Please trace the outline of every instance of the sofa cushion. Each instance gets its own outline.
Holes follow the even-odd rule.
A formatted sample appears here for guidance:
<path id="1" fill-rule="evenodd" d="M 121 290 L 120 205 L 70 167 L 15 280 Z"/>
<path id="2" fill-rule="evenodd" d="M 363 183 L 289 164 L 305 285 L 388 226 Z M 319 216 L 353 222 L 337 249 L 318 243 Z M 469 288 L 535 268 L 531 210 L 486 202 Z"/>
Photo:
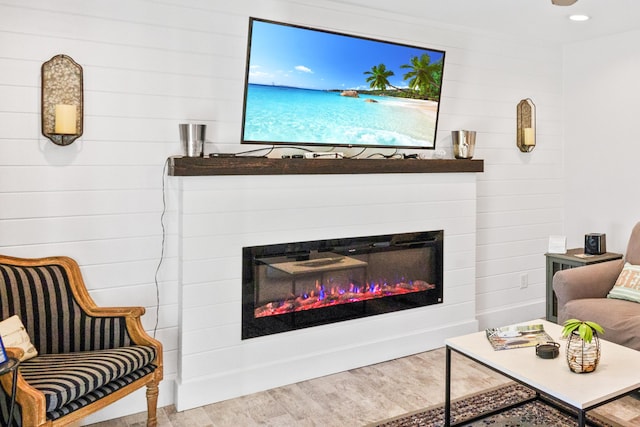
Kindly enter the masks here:
<path id="1" fill-rule="evenodd" d="M 603 298 L 586 298 L 567 301 L 565 308 L 565 315 L 570 318 L 593 321 L 601 325 L 606 332 L 599 336 L 605 340 L 629 347 L 640 351 L 640 334 L 636 331 L 640 331 L 640 304 L 624 300 Z"/>
<path id="2" fill-rule="evenodd" d="M 608 293 L 607 297 L 610 298 L 622 299 L 635 302 L 640 302 L 640 265 L 633 265 L 626 262 L 613 287 Z"/>
<path id="3" fill-rule="evenodd" d="M 143 368 L 112 382 L 94 391 L 83 396 L 56 410 L 47 413 L 46 416 L 48 420 L 55 420 L 77 410 L 109 395 L 147 375 L 151 374 L 157 367 L 153 365 L 148 365 Z"/>
<path id="4" fill-rule="evenodd" d="M 102 388 L 113 382 L 148 366 L 155 358 L 155 351 L 153 347 L 147 346 L 129 346 L 115 349 L 72 353 L 54 354 L 44 354 L 22 363 L 20 369 L 21 374 L 28 383 L 45 395 L 47 413 L 57 410 Z"/>

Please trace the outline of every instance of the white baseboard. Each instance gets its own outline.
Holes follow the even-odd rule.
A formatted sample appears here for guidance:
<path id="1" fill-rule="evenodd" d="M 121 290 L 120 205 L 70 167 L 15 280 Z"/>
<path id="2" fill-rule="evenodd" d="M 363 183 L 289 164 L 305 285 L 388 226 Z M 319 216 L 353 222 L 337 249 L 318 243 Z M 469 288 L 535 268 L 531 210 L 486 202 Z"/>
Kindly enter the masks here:
<path id="1" fill-rule="evenodd" d="M 273 388 L 340 372 L 442 347 L 446 338 L 478 331 L 477 321 L 469 320 L 459 323 L 440 327 L 436 329 L 422 330 L 405 335 L 393 337 L 383 341 L 371 342 L 344 348 L 333 348 L 329 352 L 279 361 L 268 366 L 262 366 L 244 370 L 240 366 L 238 370 L 213 377 L 202 377 L 188 382 L 176 383 L 175 397 L 176 409 L 181 411 Z M 311 365 L 314 369 L 310 370 Z"/>

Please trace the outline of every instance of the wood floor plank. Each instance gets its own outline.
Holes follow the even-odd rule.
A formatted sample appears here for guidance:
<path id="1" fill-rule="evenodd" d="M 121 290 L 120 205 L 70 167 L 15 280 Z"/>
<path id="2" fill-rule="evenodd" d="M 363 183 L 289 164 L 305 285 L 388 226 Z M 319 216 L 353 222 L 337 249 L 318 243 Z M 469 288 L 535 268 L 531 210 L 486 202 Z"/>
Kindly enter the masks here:
<path id="1" fill-rule="evenodd" d="M 289 427 L 358 427 L 444 402 L 445 362 L 445 352 L 443 348 L 382 363 L 355 369 L 212 404 L 178 413 L 172 405 L 158 410 L 159 427 L 237 427 L 268 426 Z M 457 398 L 509 383 L 510 380 L 453 352 L 452 397 Z M 597 409 L 598 413 L 614 418 L 625 427 L 640 426 L 640 400 L 632 395 Z M 91 425 L 93 427 L 143 427 L 146 414 L 142 413 Z"/>

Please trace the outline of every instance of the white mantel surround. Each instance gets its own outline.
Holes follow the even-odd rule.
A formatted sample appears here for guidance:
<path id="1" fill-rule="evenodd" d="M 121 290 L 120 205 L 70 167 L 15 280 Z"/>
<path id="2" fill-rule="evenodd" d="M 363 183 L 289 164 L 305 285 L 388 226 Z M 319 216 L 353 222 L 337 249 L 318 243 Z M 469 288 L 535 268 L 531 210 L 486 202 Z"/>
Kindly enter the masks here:
<path id="1" fill-rule="evenodd" d="M 176 389 L 176 406 L 179 411 L 263 390 L 441 347 L 445 338 L 476 331 L 478 326 L 475 317 L 476 173 L 376 173 L 353 175 L 264 175 L 171 177 L 177 196 L 180 287 L 179 314 L 180 343 Z M 440 229 L 444 230 L 444 303 L 435 305 L 246 340 L 241 340 L 241 250 L 243 246 Z"/>

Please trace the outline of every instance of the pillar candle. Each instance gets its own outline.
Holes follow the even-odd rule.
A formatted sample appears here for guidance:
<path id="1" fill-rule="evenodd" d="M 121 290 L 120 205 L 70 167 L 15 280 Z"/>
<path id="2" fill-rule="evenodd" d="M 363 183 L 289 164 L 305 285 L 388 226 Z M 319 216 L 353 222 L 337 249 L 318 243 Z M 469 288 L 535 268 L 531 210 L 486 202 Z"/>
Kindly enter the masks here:
<path id="1" fill-rule="evenodd" d="M 535 138 L 534 129 L 532 128 L 525 128 L 523 129 L 524 133 L 524 145 L 527 146 L 531 146 L 535 145 Z"/>
<path id="2" fill-rule="evenodd" d="M 77 118 L 77 107 L 74 105 L 63 104 L 55 105 L 55 124 L 54 133 L 59 134 L 76 134 L 77 132 L 76 124 Z"/>

